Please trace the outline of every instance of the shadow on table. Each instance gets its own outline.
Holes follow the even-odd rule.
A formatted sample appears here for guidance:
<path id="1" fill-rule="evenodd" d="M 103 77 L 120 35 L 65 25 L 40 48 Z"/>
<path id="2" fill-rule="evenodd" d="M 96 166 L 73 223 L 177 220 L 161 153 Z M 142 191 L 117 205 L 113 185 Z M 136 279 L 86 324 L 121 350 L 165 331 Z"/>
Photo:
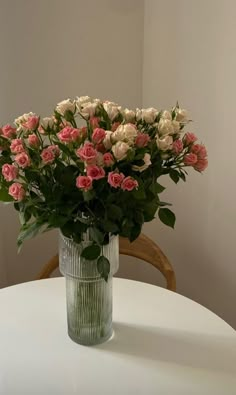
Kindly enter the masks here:
<path id="1" fill-rule="evenodd" d="M 229 337 L 201 334 L 196 333 L 159 328 L 148 328 L 144 326 L 134 326 L 121 323 L 114 323 L 114 335 L 111 340 L 97 347 L 97 350 L 101 350 L 113 353 L 117 353 L 150 360 L 177 364 L 195 368 L 214 370 L 229 373 L 236 373 L 236 345 L 235 336 Z"/>

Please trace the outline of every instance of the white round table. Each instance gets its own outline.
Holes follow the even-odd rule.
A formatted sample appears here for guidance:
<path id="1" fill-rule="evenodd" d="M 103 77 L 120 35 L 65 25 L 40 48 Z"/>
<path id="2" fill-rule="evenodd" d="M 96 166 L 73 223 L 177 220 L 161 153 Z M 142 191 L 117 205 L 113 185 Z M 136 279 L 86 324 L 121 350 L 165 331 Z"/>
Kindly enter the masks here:
<path id="1" fill-rule="evenodd" d="M 222 320 L 204 307 L 182 296 L 158 287 L 130 280 L 114 279 L 114 334 L 112 339 L 102 345 L 90 347 L 77 345 L 67 335 L 64 278 L 59 278 L 32 282 L 10 287 L 0 290 L 0 395 L 70 395 L 74 394 L 87 395 L 155 395 L 236 395 L 236 332 Z"/>

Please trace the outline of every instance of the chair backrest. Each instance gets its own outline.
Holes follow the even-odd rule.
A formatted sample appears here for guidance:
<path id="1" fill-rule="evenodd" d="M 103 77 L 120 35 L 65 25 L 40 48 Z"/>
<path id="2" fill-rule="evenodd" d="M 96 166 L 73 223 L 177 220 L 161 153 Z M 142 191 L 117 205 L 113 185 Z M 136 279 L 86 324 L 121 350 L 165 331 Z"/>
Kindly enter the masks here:
<path id="1" fill-rule="evenodd" d="M 121 237 L 119 239 L 119 254 L 124 255 L 132 256 L 145 261 L 149 263 L 159 270 L 164 276 L 166 280 L 167 285 L 166 286 L 168 290 L 176 291 L 176 280 L 174 271 L 169 261 L 160 248 L 149 238 L 146 235 L 142 234 L 133 242 L 131 244 L 128 239 Z M 57 254 L 46 263 L 37 277 L 37 279 L 42 279 L 49 278 L 53 272 L 59 265 L 59 259 Z"/>

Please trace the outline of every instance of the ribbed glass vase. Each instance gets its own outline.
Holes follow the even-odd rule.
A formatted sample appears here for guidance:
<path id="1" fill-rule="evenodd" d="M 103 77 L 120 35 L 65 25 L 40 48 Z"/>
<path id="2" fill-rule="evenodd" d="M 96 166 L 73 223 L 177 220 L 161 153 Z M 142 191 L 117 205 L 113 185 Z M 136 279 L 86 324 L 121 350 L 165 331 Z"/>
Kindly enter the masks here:
<path id="1" fill-rule="evenodd" d="M 110 262 L 110 274 L 107 282 L 102 278 L 97 269 L 97 260 L 91 261 L 81 257 L 82 250 L 91 244 L 89 232 L 83 235 L 83 242 L 77 244 L 70 239 L 65 237 L 60 232 L 59 239 L 59 262 L 60 272 L 65 276 L 66 282 L 66 290 L 67 312 L 68 334 L 71 339 L 77 343 L 84 345 L 93 345 L 102 343 L 110 338 L 112 334 L 112 278 L 118 269 L 119 263 L 119 241 L 118 236 L 112 236 L 108 244 L 102 247 L 101 254 L 105 256 Z"/>

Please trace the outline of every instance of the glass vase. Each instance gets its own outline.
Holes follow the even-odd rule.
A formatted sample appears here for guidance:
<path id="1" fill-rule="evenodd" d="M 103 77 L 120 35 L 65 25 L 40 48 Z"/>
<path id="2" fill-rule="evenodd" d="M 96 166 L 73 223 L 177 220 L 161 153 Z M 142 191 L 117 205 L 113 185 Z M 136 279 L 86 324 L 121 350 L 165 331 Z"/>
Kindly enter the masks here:
<path id="1" fill-rule="evenodd" d="M 65 276 L 66 284 L 67 317 L 68 329 L 68 334 L 71 339 L 77 343 L 84 345 L 93 345 L 103 343 L 111 337 L 113 329 L 112 328 L 112 278 L 118 269 L 119 263 L 119 240 L 118 236 L 114 236 L 110 237 L 109 243 L 101 248 L 101 254 L 105 256 L 110 262 L 110 273 L 107 281 L 103 279 L 97 269 L 97 260 L 87 260 L 81 256 L 83 249 L 91 244 L 89 231 L 83 235 L 83 240 L 79 245 L 70 239 L 65 237 L 60 232 L 59 241 L 59 262 L 60 272 Z"/>

